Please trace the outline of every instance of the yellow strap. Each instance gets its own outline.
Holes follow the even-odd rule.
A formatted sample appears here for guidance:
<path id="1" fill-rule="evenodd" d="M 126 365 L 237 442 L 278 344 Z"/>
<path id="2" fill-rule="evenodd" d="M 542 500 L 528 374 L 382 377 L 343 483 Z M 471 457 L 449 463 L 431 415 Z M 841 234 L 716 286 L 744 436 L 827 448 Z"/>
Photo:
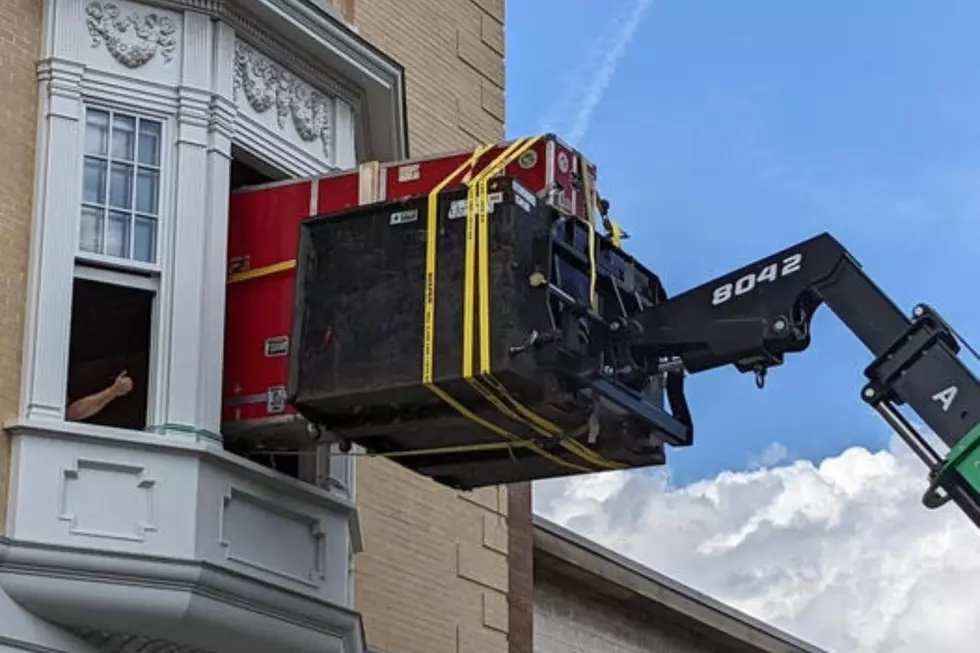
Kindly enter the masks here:
<path id="1" fill-rule="evenodd" d="M 601 469 L 620 469 L 626 466 L 607 459 L 575 440 L 565 438 L 561 429 L 522 404 L 492 375 L 491 365 L 489 309 L 489 217 L 488 180 L 502 171 L 512 161 L 518 158 L 538 141 L 540 137 L 530 139 L 520 139 L 516 141 L 476 176 L 468 182 L 469 188 L 467 208 L 468 233 L 466 259 L 466 278 L 471 280 L 472 256 L 469 236 L 473 222 L 472 209 L 476 208 L 479 227 L 478 239 L 480 314 L 481 349 L 480 381 L 486 383 L 488 387 L 472 378 L 472 347 L 464 349 L 464 377 L 500 411 L 512 419 L 524 423 L 543 436 L 551 438 L 562 438 L 561 446 Z M 464 291 L 464 314 L 469 316 L 464 332 L 464 344 L 467 340 L 465 332 L 472 329 L 472 286 L 470 281 Z M 491 391 L 495 391 L 515 409 L 509 410 Z M 469 201 L 476 187 L 476 201 Z"/>
<path id="2" fill-rule="evenodd" d="M 438 230 L 438 194 L 462 172 L 477 162 L 487 147 L 481 146 L 474 151 L 471 157 L 436 185 L 428 194 L 427 211 L 426 255 L 424 315 L 422 383 L 428 386 L 433 383 L 434 337 L 436 296 L 435 292 Z"/>
<path id="3" fill-rule="evenodd" d="M 489 260 L 488 249 L 489 235 L 488 224 L 489 204 L 487 191 L 489 178 L 498 174 L 512 161 L 518 158 L 538 141 L 540 137 L 528 139 L 519 139 L 513 142 L 495 159 L 481 170 L 476 176 L 466 181 L 468 187 L 467 202 L 467 244 L 464 268 L 464 322 L 463 377 L 504 416 L 529 426 L 541 435 L 550 438 L 564 437 L 558 427 L 550 424 L 516 401 L 503 386 L 489 374 L 490 344 L 489 319 Z M 479 379 L 473 377 L 472 363 L 473 355 L 472 341 L 473 317 L 473 248 L 475 235 L 480 247 L 480 261 L 482 270 L 480 276 L 481 352 L 481 375 Z M 608 468 L 616 463 L 604 463 L 596 453 L 574 440 L 563 440 L 560 444 L 569 451 L 601 468 Z M 509 401 L 521 414 L 515 413 L 483 383 L 485 381 L 496 385 L 497 392 Z M 475 234 L 476 222 L 481 226 L 481 234 Z M 552 428 L 541 428 L 542 422 Z"/>
<path id="4" fill-rule="evenodd" d="M 598 314 L 599 308 L 598 304 L 596 250 L 595 198 L 594 189 L 589 171 L 590 163 L 583 155 L 579 154 L 579 158 L 583 171 L 583 185 L 584 203 L 586 211 L 586 221 L 588 226 L 589 236 L 590 291 L 590 302 L 593 313 Z"/>
<path id="5" fill-rule="evenodd" d="M 296 267 L 296 260 L 294 259 L 269 265 L 229 275 L 227 279 L 227 283 L 232 284 L 267 276 L 284 271 L 292 269 Z"/>
<path id="6" fill-rule="evenodd" d="M 438 222 L 438 194 L 463 171 L 473 166 L 490 146 L 480 146 L 474 152 L 470 159 L 451 173 L 428 193 L 427 214 L 425 296 L 423 335 L 423 350 L 422 381 L 433 393 L 467 419 L 512 442 L 519 442 L 534 452 L 557 465 L 581 472 L 588 472 L 592 470 L 560 458 L 498 426 L 474 414 L 449 394 L 435 384 L 433 376 L 434 339 L 435 318 Z M 473 209 L 467 208 L 468 213 Z"/>
<path id="7" fill-rule="evenodd" d="M 610 238 L 613 245 L 617 247 L 621 247 L 623 239 L 623 231 L 619 224 L 609 219 L 610 234 Z"/>
<path id="8" fill-rule="evenodd" d="M 479 274 L 480 354 L 480 374 L 489 371 L 490 346 L 489 299 L 489 229 L 489 213 L 488 180 L 505 169 L 507 165 L 521 156 L 540 140 L 539 136 L 526 139 L 518 139 L 499 156 L 481 171 L 469 184 L 469 192 L 476 195 L 475 205 L 477 213 L 474 220 L 468 213 L 468 223 L 476 221 L 480 229 L 476 239 L 479 244 L 478 257 Z M 472 257 L 468 256 L 466 262 L 467 270 L 473 265 Z M 471 310 L 472 294 L 468 300 L 467 308 Z M 465 327 L 472 330 L 472 321 Z"/>
<path id="9" fill-rule="evenodd" d="M 467 379 L 473 377 L 474 301 L 473 297 L 475 277 L 474 254 L 477 237 L 477 222 L 484 199 L 481 199 L 477 191 L 479 181 L 490 171 L 501 163 L 505 165 L 519 156 L 515 150 L 526 151 L 521 145 L 528 139 L 517 139 L 473 177 L 467 178 L 467 206 L 464 267 L 463 346 L 462 356 L 463 362 L 463 377 Z M 481 306 L 481 319 L 484 312 Z"/>

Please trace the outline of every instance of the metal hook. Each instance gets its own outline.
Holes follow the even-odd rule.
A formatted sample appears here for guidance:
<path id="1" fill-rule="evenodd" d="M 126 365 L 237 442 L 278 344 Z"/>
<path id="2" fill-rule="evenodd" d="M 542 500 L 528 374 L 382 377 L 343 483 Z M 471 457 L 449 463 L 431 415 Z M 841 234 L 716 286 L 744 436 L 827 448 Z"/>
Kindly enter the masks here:
<path id="1" fill-rule="evenodd" d="M 754 371 L 755 373 L 755 383 L 757 388 L 763 389 L 765 385 L 765 380 L 767 369 L 763 366 L 757 366 Z"/>

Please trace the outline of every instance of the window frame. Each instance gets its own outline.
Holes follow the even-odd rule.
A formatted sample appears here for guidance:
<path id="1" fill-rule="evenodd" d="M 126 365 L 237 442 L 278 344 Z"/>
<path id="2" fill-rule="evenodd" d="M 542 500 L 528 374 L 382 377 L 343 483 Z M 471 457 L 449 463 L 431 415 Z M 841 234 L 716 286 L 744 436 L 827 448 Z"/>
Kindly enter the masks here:
<path id="1" fill-rule="evenodd" d="M 148 368 L 146 426 L 143 431 L 105 427 L 100 428 L 125 433 L 152 431 L 159 426 L 160 417 L 165 411 L 162 394 L 166 384 L 161 374 L 166 368 L 164 343 L 168 337 L 168 328 L 163 306 L 162 279 L 164 270 L 169 264 L 173 228 L 174 186 L 175 180 L 176 114 L 172 111 L 154 109 L 150 103 L 109 100 L 103 93 L 83 93 L 79 103 L 78 158 L 75 172 L 79 190 L 79 201 L 74 210 L 73 231 L 71 237 L 73 261 L 72 280 L 80 278 L 101 283 L 137 288 L 152 292 L 153 298 L 150 318 L 151 332 Z M 112 115 L 120 114 L 139 119 L 152 120 L 160 124 L 159 181 L 154 263 L 84 251 L 80 248 L 81 228 L 81 212 L 84 205 L 84 169 L 87 152 L 85 146 L 88 110 L 105 111 Z M 131 217 L 137 214 L 134 204 L 130 210 Z M 134 183 L 138 162 L 134 161 Z M 111 129 L 108 142 L 111 149 Z"/>
<path id="2" fill-rule="evenodd" d="M 76 264 L 89 264 L 98 268 L 110 268 L 142 275 L 160 276 L 167 256 L 167 245 L 173 221 L 171 217 L 173 204 L 171 191 L 173 182 L 172 155 L 175 144 L 174 114 L 123 101 L 113 102 L 94 94 L 83 94 L 80 104 L 79 155 L 76 174 L 79 186 L 80 200 L 75 213 L 72 247 Z M 151 120 L 160 124 L 160 144 L 158 201 L 153 263 L 143 262 L 130 257 L 125 258 L 82 250 L 80 246 L 81 230 L 81 212 L 84 205 L 84 178 L 85 160 L 88 155 L 85 145 L 89 110 L 104 111 L 112 116 L 120 114 L 137 119 Z M 135 173 L 140 164 L 134 160 L 134 182 L 133 195 L 135 203 Z M 135 204 L 128 210 L 131 217 L 137 215 Z M 134 235 L 130 233 L 130 244 L 134 242 Z M 111 151 L 111 129 L 108 144 Z M 106 207 L 110 207 L 106 196 Z M 111 163 L 111 157 L 106 158 Z"/>

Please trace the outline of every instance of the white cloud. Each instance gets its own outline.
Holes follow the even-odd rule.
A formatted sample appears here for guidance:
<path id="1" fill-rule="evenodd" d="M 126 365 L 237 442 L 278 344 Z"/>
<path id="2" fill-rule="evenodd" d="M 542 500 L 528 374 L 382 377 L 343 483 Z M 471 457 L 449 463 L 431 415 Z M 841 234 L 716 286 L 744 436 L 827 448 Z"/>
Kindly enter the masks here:
<path id="1" fill-rule="evenodd" d="M 716 478 L 674 488 L 666 473 L 611 472 L 584 477 L 538 482 L 535 488 L 535 512 L 591 539 L 832 652 L 865 653 L 920 653 L 932 649 L 955 653 L 975 651 L 976 617 L 980 612 L 980 533 L 953 505 L 931 512 L 919 503 L 925 484 L 925 469 L 898 440 L 889 451 L 874 452 L 854 447 L 819 464 L 799 460 L 783 466 L 720 474 Z M 769 454 L 786 453 L 775 447 Z"/>
<path id="2" fill-rule="evenodd" d="M 629 10 L 613 17 L 597 37 L 580 63 L 570 71 L 564 85 L 565 90 L 560 100 L 545 119 L 542 131 L 557 131 L 555 123 L 559 123 L 562 137 L 574 146 L 584 137 L 590 127 L 593 115 L 610 84 L 622 59 L 631 43 L 644 16 L 652 4 L 652 0 L 632 0 Z M 566 124 L 565 116 L 571 114 L 570 124 Z"/>
<path id="3" fill-rule="evenodd" d="M 790 452 L 786 446 L 778 442 L 774 442 L 757 455 L 750 456 L 748 463 L 749 468 L 761 468 L 770 467 L 786 460 L 790 457 Z"/>

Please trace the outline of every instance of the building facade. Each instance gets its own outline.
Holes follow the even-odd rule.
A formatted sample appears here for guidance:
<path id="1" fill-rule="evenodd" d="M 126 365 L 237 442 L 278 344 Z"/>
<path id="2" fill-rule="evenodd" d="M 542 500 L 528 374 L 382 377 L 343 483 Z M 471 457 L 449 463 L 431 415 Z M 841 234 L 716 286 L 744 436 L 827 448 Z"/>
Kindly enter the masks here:
<path id="1" fill-rule="evenodd" d="M 534 652 L 542 653 L 822 653 L 826 652 L 633 562 L 540 517 L 534 517 Z"/>
<path id="2" fill-rule="evenodd" d="M 525 603 L 529 623 L 530 555 L 524 556 L 524 578 L 514 582 L 509 528 L 514 500 L 529 525 L 529 493 L 495 488 L 463 496 L 379 460 L 332 455 L 326 466 L 335 483 L 306 483 L 231 452 L 222 445 L 220 417 L 229 191 L 254 180 L 313 176 L 372 160 L 393 160 L 499 140 L 503 135 L 503 0 L 2 0 L 0 9 L 0 68 L 5 72 L 0 140 L 9 169 L 0 182 L 0 281 L 4 288 L 0 335 L 0 413 L 5 427 L 0 446 L 0 508 L 4 515 L 0 555 L 0 647 L 11 650 L 346 651 L 509 651 L 510 611 Z M 131 396 L 108 407 L 102 424 L 68 421 L 68 404 L 102 389 L 124 369 L 134 382 Z"/>
<path id="3" fill-rule="evenodd" d="M 0 646 L 5 650 L 62 651 L 365 651 L 364 625 L 353 603 L 351 558 L 362 545 L 353 493 L 342 486 L 320 489 L 225 450 L 220 439 L 220 421 L 228 196 L 241 170 L 257 166 L 285 178 L 353 167 L 360 160 L 401 158 L 407 153 L 403 66 L 363 38 L 328 3 L 296 0 L 180 0 L 153 2 L 78 0 L 4 0 L 0 5 L 0 64 L 4 73 L 1 144 L 10 170 L 0 183 L 4 352 L 0 367 L 0 410 L 6 423 L 2 451 L 4 530 L 0 548 Z M 108 425 L 68 421 L 67 403 L 101 389 L 124 369 L 133 381 L 132 393 L 112 407 Z"/>

